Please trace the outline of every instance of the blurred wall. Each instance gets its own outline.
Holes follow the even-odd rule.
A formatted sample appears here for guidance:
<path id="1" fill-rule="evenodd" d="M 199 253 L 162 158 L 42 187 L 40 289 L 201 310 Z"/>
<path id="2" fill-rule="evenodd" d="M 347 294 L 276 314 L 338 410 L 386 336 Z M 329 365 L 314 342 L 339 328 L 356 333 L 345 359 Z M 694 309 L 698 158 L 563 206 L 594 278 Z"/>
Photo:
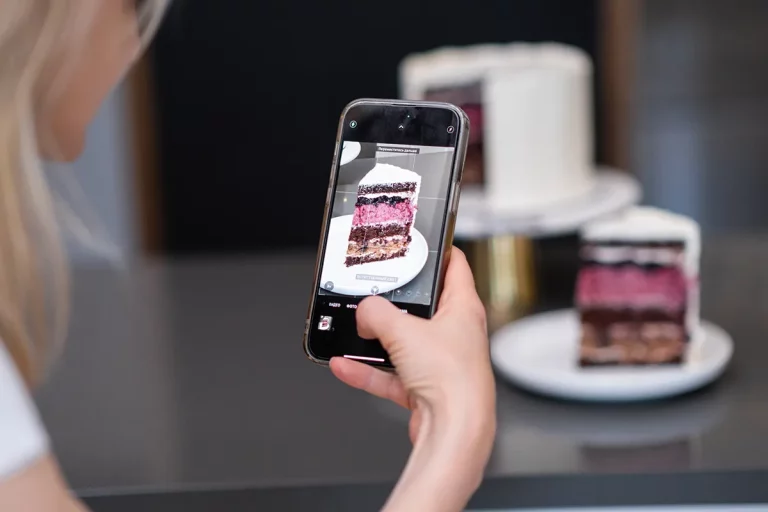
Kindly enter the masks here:
<path id="1" fill-rule="evenodd" d="M 50 164 L 49 169 L 49 181 L 54 192 L 91 233 L 87 244 L 69 237 L 70 252 L 75 263 L 90 263 L 104 261 L 118 262 L 136 253 L 139 246 L 135 211 L 134 178 L 134 166 L 130 120 L 128 115 L 127 88 L 123 84 L 106 101 L 89 129 L 86 147 L 82 156 L 73 164 Z M 76 230 L 70 227 L 67 231 L 71 234 Z"/>
<path id="2" fill-rule="evenodd" d="M 768 3 L 763 0 L 647 0 L 642 3 L 642 20 L 637 43 L 637 75 L 632 136 L 632 162 L 645 187 L 647 202 L 690 215 L 700 221 L 705 232 L 760 231 L 768 229 L 768 203 L 765 199 L 768 181 Z"/>
<path id="3" fill-rule="evenodd" d="M 357 97 L 398 97 L 398 63 L 408 54 L 447 45 L 518 41 L 556 41 L 580 47 L 597 58 L 597 0 L 441 0 L 370 2 L 331 0 L 327 2 L 216 0 L 186 0 L 174 4 L 154 46 L 154 72 L 157 82 L 164 243 L 169 254 L 244 252 L 290 247 L 316 248 L 338 119 L 344 105 Z"/>

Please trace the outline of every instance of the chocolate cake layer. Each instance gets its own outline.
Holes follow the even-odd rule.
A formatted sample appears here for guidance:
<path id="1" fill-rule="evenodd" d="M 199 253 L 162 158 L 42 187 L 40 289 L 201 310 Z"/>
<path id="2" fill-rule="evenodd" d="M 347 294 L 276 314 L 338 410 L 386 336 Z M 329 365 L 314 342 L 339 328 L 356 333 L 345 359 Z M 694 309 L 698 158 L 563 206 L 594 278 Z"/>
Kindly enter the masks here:
<path id="1" fill-rule="evenodd" d="M 360 253 L 371 250 L 375 250 L 383 248 L 399 249 L 404 247 L 412 241 L 412 236 L 394 236 L 396 237 L 380 238 L 374 238 L 367 240 L 362 244 L 355 242 L 349 242 L 347 250 L 347 254 L 351 256 L 358 255 L 355 253 Z"/>
<path id="2" fill-rule="evenodd" d="M 349 263 L 357 260 L 358 258 L 365 262 L 384 261 L 402 255 L 404 256 L 407 251 L 411 238 L 410 236 L 393 236 L 394 237 L 368 239 L 364 244 L 359 244 L 355 242 L 349 242 L 347 250 L 347 267 L 356 263 Z"/>
<path id="3" fill-rule="evenodd" d="M 358 195 L 370 194 L 391 193 L 415 192 L 418 184 L 414 182 L 408 182 L 406 183 L 392 183 L 386 184 L 364 185 L 360 185 L 358 188 Z"/>
<path id="4" fill-rule="evenodd" d="M 613 324 L 605 328 L 599 328 L 587 323 L 582 324 L 582 334 L 580 348 L 580 358 L 582 365 L 586 363 L 603 365 L 608 364 L 624 365 L 663 364 L 682 361 L 688 344 L 688 338 L 682 326 L 668 322 L 656 323 Z"/>
<path id="5" fill-rule="evenodd" d="M 670 268 L 677 268 L 677 265 L 667 265 L 656 263 L 640 263 L 630 260 L 625 260 L 614 262 L 603 262 L 583 257 L 581 260 L 581 268 L 585 269 L 597 267 L 603 267 L 615 269 L 625 267 L 635 267 L 645 271 L 651 271 Z"/>
<path id="6" fill-rule="evenodd" d="M 600 367 L 623 366 L 675 366 L 680 365 L 685 361 L 682 355 L 663 362 L 653 363 L 640 361 L 636 362 L 629 362 L 627 363 L 618 361 L 606 360 L 600 361 L 582 357 L 579 361 L 579 365 L 582 367 Z"/>
<path id="7" fill-rule="evenodd" d="M 643 241 L 621 240 L 613 240 L 587 241 L 582 245 L 587 248 L 598 247 L 624 247 L 639 248 L 662 249 L 675 249 L 681 251 L 685 249 L 685 242 L 680 240 L 663 240 Z"/>
<path id="8" fill-rule="evenodd" d="M 383 257 L 376 255 L 371 254 L 363 256 L 347 256 L 345 263 L 347 267 L 357 265 L 379 261 L 384 261 L 396 258 L 405 256 L 407 252 L 407 247 L 399 251 L 390 253 Z"/>
<path id="9" fill-rule="evenodd" d="M 679 364 L 684 360 L 686 345 L 669 341 L 663 344 L 658 344 L 652 347 L 641 344 L 624 344 L 598 348 L 582 347 L 580 354 L 580 363 L 587 366 L 598 365 L 644 365 Z"/>
<path id="10" fill-rule="evenodd" d="M 349 240 L 351 242 L 355 242 L 362 245 L 366 240 L 394 236 L 408 236 L 412 225 L 408 224 L 405 225 L 393 223 L 392 224 L 356 226 L 351 229 Z"/>
<path id="11" fill-rule="evenodd" d="M 582 323 L 582 343 L 588 346 L 605 346 L 626 341 L 637 342 L 653 343 L 659 340 L 673 340 L 677 342 L 684 343 L 689 340 L 684 326 L 670 322 L 638 322 L 636 323 L 617 323 L 606 326 L 598 326 L 588 323 Z"/>
<path id="12" fill-rule="evenodd" d="M 581 270 L 586 270 L 603 267 L 609 269 L 616 270 L 620 270 L 623 268 L 635 268 L 650 273 L 656 271 L 667 269 L 675 269 L 679 268 L 679 265 L 671 264 L 669 265 L 650 262 L 639 263 L 631 260 L 625 260 L 614 262 L 605 262 L 597 261 L 587 258 L 582 258 L 580 264 Z"/>
<path id="13" fill-rule="evenodd" d="M 373 197 L 359 196 L 355 206 L 382 204 L 394 205 L 405 202 L 410 200 L 410 198 L 398 196 L 394 196 L 380 195 L 381 196 Z"/>
<path id="14" fill-rule="evenodd" d="M 647 309 L 623 309 L 595 308 L 593 309 L 582 309 L 580 313 L 582 323 L 588 323 L 597 327 L 605 327 L 617 323 L 624 323 L 669 322 L 681 325 L 685 325 L 686 310 L 670 311 Z"/>

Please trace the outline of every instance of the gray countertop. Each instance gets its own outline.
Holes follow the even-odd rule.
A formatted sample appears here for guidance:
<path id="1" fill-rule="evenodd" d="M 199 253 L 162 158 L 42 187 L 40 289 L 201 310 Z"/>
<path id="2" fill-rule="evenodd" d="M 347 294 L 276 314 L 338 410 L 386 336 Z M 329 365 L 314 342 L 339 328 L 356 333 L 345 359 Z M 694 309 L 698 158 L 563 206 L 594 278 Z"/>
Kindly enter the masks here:
<path id="1" fill-rule="evenodd" d="M 296 509 L 307 503 L 320 510 L 364 510 L 380 502 L 402 468 L 409 453 L 406 415 L 395 407 L 340 385 L 327 371 L 306 361 L 301 348 L 301 337 L 315 255 L 302 253 L 235 259 L 142 262 L 124 269 L 88 267 L 76 269 L 75 311 L 69 344 L 49 383 L 39 392 L 38 401 L 67 477 L 78 491 L 93 498 L 92 506 L 103 511 L 142 510 L 252 510 L 261 501 L 273 509 Z M 499 383 L 499 434 L 486 481 L 474 506 L 498 507 L 739 501 L 768 501 L 768 370 L 768 345 L 768 238 L 737 237 L 708 241 L 702 266 L 703 316 L 730 331 L 738 347 L 732 367 L 718 383 L 692 395 L 669 401 L 629 406 L 604 406 L 570 404 L 538 398 Z"/>

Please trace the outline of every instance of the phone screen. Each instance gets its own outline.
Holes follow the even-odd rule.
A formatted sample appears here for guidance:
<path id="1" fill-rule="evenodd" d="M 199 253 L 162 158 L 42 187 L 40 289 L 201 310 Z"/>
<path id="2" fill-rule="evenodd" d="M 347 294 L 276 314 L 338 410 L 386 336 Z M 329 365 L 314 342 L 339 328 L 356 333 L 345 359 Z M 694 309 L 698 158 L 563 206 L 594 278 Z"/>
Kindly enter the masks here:
<path id="1" fill-rule="evenodd" d="M 450 108 L 415 106 L 362 104 L 350 108 L 342 120 L 341 136 L 328 198 L 328 218 L 320 258 L 319 279 L 308 327 L 306 347 L 312 358 L 324 361 L 336 356 L 343 356 L 383 366 L 390 366 L 386 353 L 376 340 L 364 340 L 357 335 L 355 316 L 357 305 L 367 296 L 378 295 L 391 301 L 406 314 L 427 318 L 432 316 L 436 306 L 443 242 L 450 234 L 446 231 L 452 194 L 456 191 L 462 162 L 457 162 L 463 127 L 458 112 Z"/>

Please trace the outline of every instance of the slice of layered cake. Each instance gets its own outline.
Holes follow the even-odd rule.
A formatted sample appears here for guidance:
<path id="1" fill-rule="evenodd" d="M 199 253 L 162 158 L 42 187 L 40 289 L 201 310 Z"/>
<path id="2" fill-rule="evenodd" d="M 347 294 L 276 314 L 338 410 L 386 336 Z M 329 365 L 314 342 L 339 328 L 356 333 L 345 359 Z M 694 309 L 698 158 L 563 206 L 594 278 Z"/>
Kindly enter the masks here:
<path id="1" fill-rule="evenodd" d="M 645 365 L 680 364 L 684 361 L 689 344 L 699 324 L 699 296 L 698 273 L 700 253 L 700 233 L 698 224 L 689 218 L 654 208 L 638 207 L 627 210 L 618 216 L 594 222 L 582 230 L 581 265 L 576 288 L 576 301 L 581 320 L 580 366 L 611 365 Z"/>
<path id="2" fill-rule="evenodd" d="M 347 267 L 406 256 L 411 240 L 411 230 L 414 224 L 421 181 L 421 177 L 412 171 L 391 165 L 379 163 L 365 175 L 358 185 L 358 193 L 348 245 L 345 263 Z"/>

